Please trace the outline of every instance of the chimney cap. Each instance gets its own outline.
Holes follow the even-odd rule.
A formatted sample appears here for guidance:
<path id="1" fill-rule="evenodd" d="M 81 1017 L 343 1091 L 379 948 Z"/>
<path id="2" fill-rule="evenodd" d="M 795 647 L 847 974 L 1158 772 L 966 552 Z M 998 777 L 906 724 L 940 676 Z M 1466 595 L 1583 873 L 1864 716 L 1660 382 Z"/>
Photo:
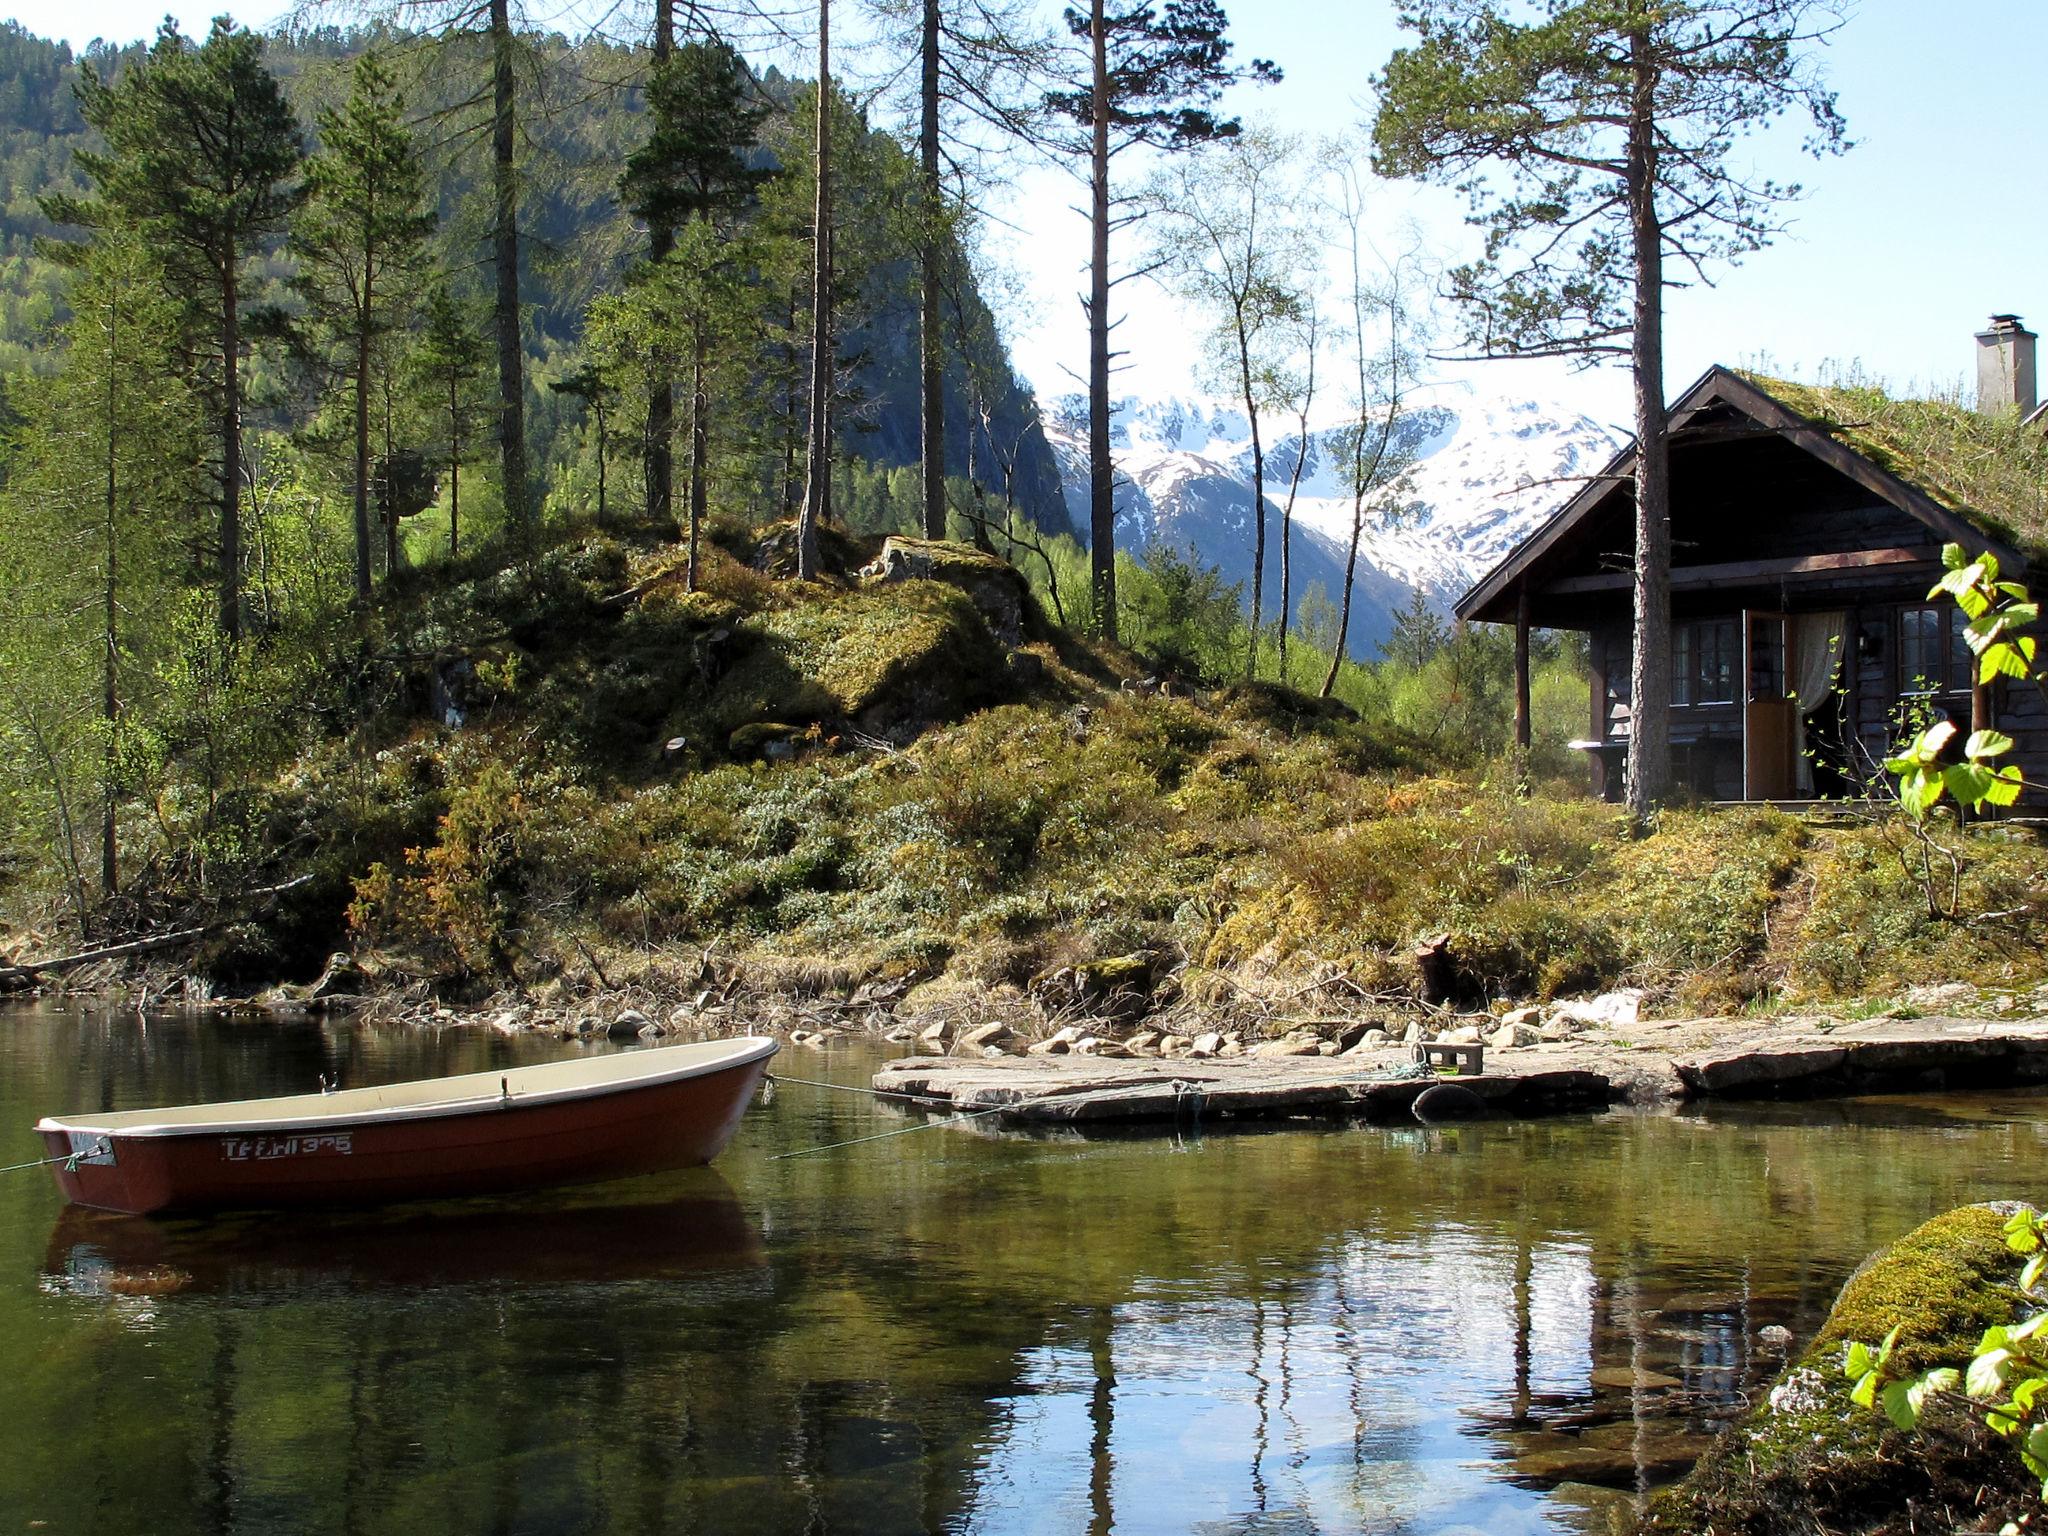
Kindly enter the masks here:
<path id="1" fill-rule="evenodd" d="M 2019 314 L 1995 313 L 1990 318 L 1990 334 L 2020 332 L 2026 329 Z"/>

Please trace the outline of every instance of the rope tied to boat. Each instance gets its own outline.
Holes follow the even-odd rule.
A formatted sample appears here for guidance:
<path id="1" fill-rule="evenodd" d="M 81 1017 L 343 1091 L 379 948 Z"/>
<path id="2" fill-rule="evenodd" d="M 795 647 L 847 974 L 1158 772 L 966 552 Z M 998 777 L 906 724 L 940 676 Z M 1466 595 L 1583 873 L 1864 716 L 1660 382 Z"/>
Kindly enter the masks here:
<path id="1" fill-rule="evenodd" d="M 64 1164 L 66 1173 L 76 1172 L 78 1164 L 85 1152 L 81 1150 L 12 1165 L 0 1166 L 0 1173 L 6 1173 L 31 1170 L 59 1163 Z"/>

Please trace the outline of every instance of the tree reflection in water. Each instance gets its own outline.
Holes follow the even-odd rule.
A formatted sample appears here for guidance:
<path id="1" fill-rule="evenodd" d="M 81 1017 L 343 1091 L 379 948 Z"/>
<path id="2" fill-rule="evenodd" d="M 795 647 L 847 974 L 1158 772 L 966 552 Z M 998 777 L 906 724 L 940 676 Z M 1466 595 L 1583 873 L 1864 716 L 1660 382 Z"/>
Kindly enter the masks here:
<path id="1" fill-rule="evenodd" d="M 790 1162 L 774 1156 L 901 1122 L 859 1098 L 790 1087 L 750 1119 L 719 1169 L 522 1199 L 314 1217 L 139 1223 L 61 1211 L 47 1181 L 0 1181 L 0 1368 L 21 1403 L 0 1468 L 0 1510 L 62 1529 L 338 1532 L 594 1531 L 1523 1532 L 1605 1528 L 1600 1509 L 1677 1475 L 1718 1425 L 1780 1362 L 1755 1341 L 1774 1322 L 1805 1334 L 1867 1250 L 1950 1204 L 2012 1192 L 2042 1156 L 2041 1100 L 1893 1101 L 1695 1117 L 1611 1115 L 1413 1131 L 1322 1127 L 1172 1141 L 975 1135 L 953 1127 Z M 0 1161 L 35 1155 L 27 1127 L 39 1113 L 303 1089 L 324 1072 L 354 1084 L 506 1065 L 583 1047 L 478 1033 L 41 1014 L 10 1014 L 0 1032 Z M 874 1057 L 843 1048 L 805 1069 L 863 1081 Z"/>

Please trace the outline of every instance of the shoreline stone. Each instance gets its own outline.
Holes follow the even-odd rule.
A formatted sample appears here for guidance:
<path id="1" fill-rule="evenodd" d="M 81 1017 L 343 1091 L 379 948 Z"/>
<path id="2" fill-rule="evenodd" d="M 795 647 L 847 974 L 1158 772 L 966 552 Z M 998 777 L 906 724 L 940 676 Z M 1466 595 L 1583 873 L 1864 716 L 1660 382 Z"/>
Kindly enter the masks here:
<path id="1" fill-rule="evenodd" d="M 1234 1059 L 1224 1041 L 1213 1054 L 1135 1055 L 1105 1036 L 1078 1035 L 1061 1055 L 1057 1036 L 1027 1048 L 1027 1054 L 972 1062 L 912 1058 L 888 1062 L 873 1075 L 874 1087 L 938 1110 L 997 1110 L 997 1120 L 1062 1123 L 1173 1121 L 1185 1114 L 1187 1089 L 1199 1089 L 1204 1115 L 1245 1120 L 1305 1116 L 1405 1119 L 1417 1095 L 1436 1082 L 1454 1082 L 1481 1099 L 1495 1117 L 1627 1105 L 1645 1107 L 1727 1099 L 1836 1097 L 1863 1093 L 2048 1083 L 2048 1021 L 2009 1023 L 1947 1019 L 1877 1020 L 1825 1029 L 1760 1025 L 1747 1021 L 1681 1021 L 1659 1026 L 1673 1038 L 1659 1046 L 1592 1032 L 1490 1052 L 1483 1076 L 1416 1076 L 1408 1047 L 1362 1044 L 1339 1058 L 1322 1053 L 1333 1042 L 1296 1038 L 1261 1042 Z"/>

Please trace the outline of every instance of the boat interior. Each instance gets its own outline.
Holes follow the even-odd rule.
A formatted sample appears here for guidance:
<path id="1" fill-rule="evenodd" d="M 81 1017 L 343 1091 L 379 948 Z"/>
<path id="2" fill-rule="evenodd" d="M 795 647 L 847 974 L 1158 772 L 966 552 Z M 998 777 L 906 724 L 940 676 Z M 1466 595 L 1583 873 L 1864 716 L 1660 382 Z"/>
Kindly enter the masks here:
<path id="1" fill-rule="evenodd" d="M 777 1051 L 777 1041 L 763 1037 L 743 1037 L 615 1052 L 493 1071 L 367 1087 L 326 1090 L 269 1098 L 44 1118 L 37 1129 L 151 1135 L 257 1130 L 290 1131 L 483 1110 L 494 1104 L 535 1103 L 593 1095 L 711 1073 L 766 1059 Z"/>

